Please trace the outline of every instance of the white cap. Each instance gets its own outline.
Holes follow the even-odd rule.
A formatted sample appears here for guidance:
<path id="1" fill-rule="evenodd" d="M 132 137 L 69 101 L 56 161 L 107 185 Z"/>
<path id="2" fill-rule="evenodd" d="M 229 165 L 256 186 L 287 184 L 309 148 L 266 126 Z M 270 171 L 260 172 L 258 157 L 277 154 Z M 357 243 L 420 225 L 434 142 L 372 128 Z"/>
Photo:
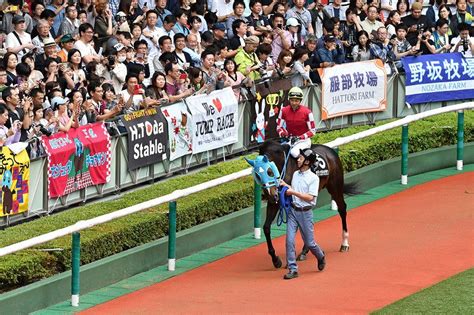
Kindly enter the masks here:
<path id="1" fill-rule="evenodd" d="M 286 23 L 286 26 L 299 26 L 300 24 L 296 18 L 292 17 L 288 19 Z"/>

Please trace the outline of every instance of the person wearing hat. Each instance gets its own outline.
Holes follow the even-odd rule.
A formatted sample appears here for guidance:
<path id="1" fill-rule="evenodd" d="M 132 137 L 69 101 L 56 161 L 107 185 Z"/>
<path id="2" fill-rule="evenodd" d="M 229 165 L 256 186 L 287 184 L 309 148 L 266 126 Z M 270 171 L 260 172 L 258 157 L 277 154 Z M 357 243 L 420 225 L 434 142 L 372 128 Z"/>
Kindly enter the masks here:
<path id="1" fill-rule="evenodd" d="M 68 114 L 68 109 L 69 99 L 60 97 L 61 96 L 55 96 L 51 101 L 52 110 L 54 111 L 54 115 L 57 117 L 59 125 L 59 131 L 68 132 L 71 127 L 77 128 L 78 124 L 76 120 L 76 110 L 72 111 L 71 118 Z"/>
<path id="2" fill-rule="evenodd" d="M 305 0 L 293 0 L 294 5 L 291 9 L 287 11 L 286 16 L 287 19 L 292 18 L 296 18 L 301 26 L 300 35 L 303 41 L 308 34 L 314 34 L 312 23 L 312 19 L 311 14 L 308 9 L 305 8 Z"/>
<path id="3" fill-rule="evenodd" d="M 297 159 L 300 149 L 309 148 L 311 145 L 311 138 L 316 132 L 316 125 L 312 111 L 307 107 L 301 104 L 303 97 L 303 91 L 298 87 L 292 87 L 288 93 L 288 98 L 290 106 L 283 107 L 280 111 L 277 121 L 277 132 L 280 137 L 296 137 L 300 139 L 291 147 L 290 154 Z"/>
<path id="4" fill-rule="evenodd" d="M 51 28 L 47 20 L 41 18 L 38 22 L 36 27 L 37 31 L 37 36 L 36 36 L 32 39 L 32 43 L 35 45 L 36 49 L 36 55 L 44 53 L 44 46 L 45 42 L 55 41 L 55 39 L 51 36 L 50 31 Z"/>
<path id="5" fill-rule="evenodd" d="M 245 46 L 238 49 L 234 59 L 238 67 L 238 71 L 242 73 L 244 76 L 248 77 L 254 81 L 260 79 L 261 77 L 259 70 L 262 65 L 259 61 L 257 56 L 255 52 L 259 44 L 259 38 L 253 35 L 245 38 Z"/>
<path id="6" fill-rule="evenodd" d="M 215 41 L 223 40 L 225 38 L 226 32 L 226 27 L 224 23 L 215 23 L 212 27 L 214 38 Z"/>
<path id="7" fill-rule="evenodd" d="M 291 38 L 290 41 L 290 50 L 294 50 L 297 46 L 301 46 L 303 43 L 303 37 L 301 36 L 301 32 L 299 32 L 299 29 L 301 25 L 297 19 L 293 17 L 287 20 L 286 25 L 286 26 Z"/>
<path id="8" fill-rule="evenodd" d="M 328 34 L 323 37 L 324 44 L 323 48 L 317 50 L 316 58 L 319 63 L 319 68 L 325 68 L 334 66 L 336 64 L 340 64 L 344 62 L 345 55 L 343 51 L 338 46 L 336 42 L 337 38 L 333 35 Z"/>
<path id="9" fill-rule="evenodd" d="M 416 45 L 418 40 L 419 34 L 424 32 L 429 29 L 433 26 L 431 24 L 426 16 L 422 14 L 423 5 L 418 2 L 413 2 L 411 9 L 411 14 L 402 18 L 402 23 L 407 26 L 408 32 L 406 38 L 412 46 Z"/>
<path id="10" fill-rule="evenodd" d="M 63 63 L 67 62 L 67 59 L 68 53 L 74 46 L 74 39 L 71 34 L 67 34 L 63 36 L 62 36 L 60 40 L 60 43 L 61 49 L 57 54 Z"/>
<path id="11" fill-rule="evenodd" d="M 288 269 L 288 273 L 283 276 L 286 281 L 298 277 L 298 268 L 296 263 L 295 238 L 296 234 L 299 229 L 305 245 L 317 259 L 317 267 L 319 271 L 324 270 L 326 263 L 325 254 L 319 245 L 315 242 L 314 235 L 313 214 L 312 210 L 316 205 L 320 181 L 318 176 L 310 170 L 312 166 L 318 158 L 311 148 L 307 148 L 298 151 L 297 162 L 298 170 L 292 175 L 291 186 L 281 180 L 280 185 L 286 189 L 285 195 L 291 197 L 291 206 L 287 214 L 286 253 Z"/>
<path id="12" fill-rule="evenodd" d="M 7 1 L 3 1 L 3 3 L 8 3 L 8 5 L 3 11 L 2 26 L 2 30 L 7 34 L 11 33 L 14 29 L 15 24 L 13 22 L 13 18 L 18 15 L 23 17 L 25 20 L 26 28 L 26 32 L 31 34 L 32 29 L 33 31 L 34 23 L 32 17 L 28 14 L 22 12 L 22 8 L 20 0 L 9 0 Z M 12 10 L 16 8 L 16 10 Z"/>
<path id="13" fill-rule="evenodd" d="M 12 22 L 14 26 L 14 30 L 8 34 L 6 40 L 5 45 L 7 52 L 11 52 L 16 54 L 20 58 L 31 50 L 35 48 L 34 44 L 32 42 L 30 34 L 26 32 L 26 24 L 25 19 L 22 15 L 17 15 L 13 17 Z"/>
<path id="14" fill-rule="evenodd" d="M 44 73 L 46 69 L 45 68 L 46 61 L 49 59 L 52 59 L 59 63 L 61 62 L 61 60 L 58 56 L 57 50 L 57 46 L 54 40 L 49 38 L 48 38 L 43 41 L 43 46 L 44 52 L 37 55 L 35 59 L 35 68 Z"/>
<path id="15" fill-rule="evenodd" d="M 127 67 L 124 63 L 126 60 L 126 48 L 123 44 L 119 43 L 113 47 L 112 53 L 114 58 L 109 58 L 109 64 L 110 72 L 112 80 L 112 84 L 114 88 L 116 94 L 120 93 L 125 82 L 125 79 L 127 75 Z"/>
<path id="16" fill-rule="evenodd" d="M 66 13 L 65 18 L 59 27 L 58 36 L 63 36 L 67 34 L 73 35 L 72 36 L 72 37 L 77 38 L 79 33 L 78 28 L 79 30 L 80 23 L 77 17 L 78 17 L 78 11 L 76 6 L 74 5 L 69 5 L 66 9 Z"/>

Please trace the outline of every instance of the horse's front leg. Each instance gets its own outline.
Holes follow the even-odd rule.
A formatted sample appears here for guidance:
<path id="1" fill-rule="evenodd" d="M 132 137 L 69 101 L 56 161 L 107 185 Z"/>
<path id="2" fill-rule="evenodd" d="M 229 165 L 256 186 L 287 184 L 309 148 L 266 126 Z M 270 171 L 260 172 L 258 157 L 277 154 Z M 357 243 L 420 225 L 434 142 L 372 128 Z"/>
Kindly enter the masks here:
<path id="1" fill-rule="evenodd" d="M 271 203 L 267 203 L 267 208 L 266 219 L 263 228 L 265 236 L 267 242 L 268 252 L 272 259 L 272 262 L 275 268 L 279 268 L 282 266 L 282 262 L 280 258 L 275 253 L 275 249 L 274 249 L 271 237 L 271 225 L 277 214 L 278 210 L 278 206 L 275 204 Z"/>

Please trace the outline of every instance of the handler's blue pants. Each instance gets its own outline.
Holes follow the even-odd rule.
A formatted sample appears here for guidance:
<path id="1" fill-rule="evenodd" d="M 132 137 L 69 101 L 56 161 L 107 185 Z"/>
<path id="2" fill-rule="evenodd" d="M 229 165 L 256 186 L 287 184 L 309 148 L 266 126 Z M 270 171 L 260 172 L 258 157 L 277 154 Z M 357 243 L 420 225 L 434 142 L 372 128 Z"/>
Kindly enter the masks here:
<path id="1" fill-rule="evenodd" d="M 313 214 L 312 210 L 306 211 L 295 211 L 292 207 L 288 213 L 286 243 L 286 252 L 288 267 L 290 271 L 297 271 L 295 244 L 295 236 L 299 226 L 300 232 L 305 244 L 316 258 L 322 258 L 324 255 L 320 247 L 315 241 L 314 237 Z"/>

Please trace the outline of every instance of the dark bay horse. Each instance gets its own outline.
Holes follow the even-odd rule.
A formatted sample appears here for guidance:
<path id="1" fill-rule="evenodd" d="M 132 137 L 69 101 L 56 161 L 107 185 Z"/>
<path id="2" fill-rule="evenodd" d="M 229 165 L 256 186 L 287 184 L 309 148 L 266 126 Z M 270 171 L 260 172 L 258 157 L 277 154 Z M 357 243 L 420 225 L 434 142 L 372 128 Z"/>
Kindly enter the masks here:
<path id="1" fill-rule="evenodd" d="M 353 195 L 360 193 L 357 188 L 357 183 L 344 184 L 343 167 L 338 155 L 332 148 L 322 145 L 312 145 L 313 151 L 325 160 L 328 165 L 329 175 L 320 177 L 320 181 L 319 192 L 325 187 L 337 205 L 342 224 L 342 243 L 339 251 L 344 252 L 349 250 L 349 236 L 346 219 L 346 211 L 347 207 L 344 198 L 344 194 Z M 276 268 L 280 268 L 282 264 L 281 260 L 275 253 L 271 237 L 271 225 L 279 210 L 277 187 L 274 186 L 264 191 L 268 198 L 266 213 L 266 219 L 263 228 L 267 243 L 268 251 L 272 259 L 273 264 Z M 285 163 L 285 157 L 289 155 L 290 145 L 281 143 L 275 140 L 267 140 L 259 147 L 259 155 L 265 155 L 269 160 L 274 162 L 281 174 Z M 290 184 L 294 172 L 298 170 L 296 160 L 290 156 L 287 161 L 285 174 L 283 180 Z M 305 247 L 302 252 L 298 257 L 303 260 L 308 251 Z"/>

